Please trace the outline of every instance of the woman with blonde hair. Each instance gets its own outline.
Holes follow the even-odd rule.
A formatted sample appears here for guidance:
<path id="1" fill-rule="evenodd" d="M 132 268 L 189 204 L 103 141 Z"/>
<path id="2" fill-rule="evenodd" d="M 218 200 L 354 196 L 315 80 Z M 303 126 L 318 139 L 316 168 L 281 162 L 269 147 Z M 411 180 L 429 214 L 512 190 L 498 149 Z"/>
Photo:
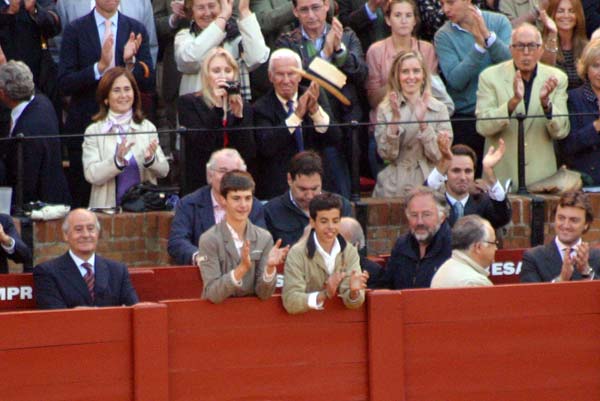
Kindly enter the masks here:
<path id="1" fill-rule="evenodd" d="M 556 66 L 564 71 L 568 77 L 568 89 L 578 88 L 583 82 L 577 72 L 577 62 L 581 55 L 584 48 L 588 42 L 586 33 L 585 20 L 582 7 L 580 0 L 550 0 L 547 9 L 540 12 L 540 17 L 544 25 L 543 32 L 544 51 L 541 61 L 547 64 Z"/>
<path id="2" fill-rule="evenodd" d="M 600 39 L 595 39 L 588 43 L 578 63 L 578 71 L 581 78 L 584 82 L 581 86 L 568 92 L 568 106 L 571 131 L 566 138 L 558 142 L 561 157 L 569 168 L 579 171 L 590 178 L 587 183 L 595 186 L 600 185 L 600 112 L 599 108 L 600 90 Z"/>
<path id="3" fill-rule="evenodd" d="M 138 183 L 148 181 L 155 184 L 158 178 L 167 176 L 169 169 L 169 165 L 161 149 L 155 126 L 143 117 L 140 91 L 132 73 L 124 67 L 113 67 L 105 72 L 98 85 L 97 96 L 99 111 L 93 118 L 94 123 L 86 129 L 82 148 L 83 152 L 82 159 L 85 178 L 92 185 L 89 208 L 102 208 L 118 206 L 127 190 Z"/>
<path id="4" fill-rule="evenodd" d="M 216 47 L 207 53 L 201 68 L 202 89 L 198 92 L 181 96 L 178 100 L 178 116 L 180 125 L 186 127 L 188 131 L 185 135 L 185 156 L 186 164 L 183 172 L 186 178 L 186 184 L 183 190 L 184 194 L 194 190 L 206 184 L 206 165 L 212 153 L 217 150 L 226 147 L 236 148 L 251 171 L 256 152 L 253 131 L 249 129 L 238 131 L 230 130 L 236 128 L 251 127 L 253 119 L 251 106 L 241 97 L 239 85 L 240 73 L 238 64 L 229 52 L 221 47 Z"/>
<path id="5" fill-rule="evenodd" d="M 392 64 L 386 94 L 377 111 L 377 124 L 375 128 L 375 136 L 378 154 L 389 164 L 378 175 L 373 197 L 392 197 L 401 196 L 414 187 L 422 184 L 441 156 L 437 143 L 437 137 L 443 130 L 452 138 L 452 131 L 447 108 L 444 104 L 432 97 L 430 91 L 430 74 L 420 53 L 412 51 L 398 53 Z"/>

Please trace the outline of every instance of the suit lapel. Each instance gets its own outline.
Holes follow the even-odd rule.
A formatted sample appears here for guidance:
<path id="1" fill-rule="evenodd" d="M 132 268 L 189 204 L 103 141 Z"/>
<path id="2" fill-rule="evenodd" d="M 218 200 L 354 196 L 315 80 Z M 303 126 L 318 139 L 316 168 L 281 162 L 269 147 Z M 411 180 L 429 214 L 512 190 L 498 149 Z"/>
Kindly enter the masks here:
<path id="1" fill-rule="evenodd" d="M 546 245 L 547 251 L 545 254 L 546 258 L 545 262 L 548 267 L 549 265 L 549 270 L 551 273 L 551 277 L 555 277 L 559 275 L 562 268 L 562 259 L 557 246 L 554 239 Z"/>
<path id="2" fill-rule="evenodd" d="M 105 293 L 107 292 L 109 276 L 109 270 L 108 266 L 104 260 L 97 255 L 96 254 L 95 261 L 95 289 L 96 299 L 102 298 Z"/>
<path id="3" fill-rule="evenodd" d="M 92 301 L 86 284 L 78 268 L 68 252 L 63 256 L 63 262 L 60 263 L 60 268 L 64 277 L 85 299 L 87 304 L 91 305 Z"/>
<path id="4" fill-rule="evenodd" d="M 208 190 L 201 193 L 200 201 L 197 206 L 199 216 L 198 216 L 202 231 L 205 231 L 214 225 L 215 225 L 214 210 L 213 212 L 212 201 L 210 194 L 210 186 L 208 186 Z"/>
<path id="5" fill-rule="evenodd" d="M 115 54 L 115 66 L 124 65 L 123 51 L 126 44 L 128 40 L 130 33 L 130 29 L 129 24 L 124 15 L 120 11 L 118 14 L 118 28 L 116 41 Z"/>
<path id="6" fill-rule="evenodd" d="M 230 260 L 233 260 L 237 265 L 241 259 L 236 247 L 233 239 L 224 219 L 221 223 L 218 224 L 218 230 L 220 230 L 222 238 L 224 239 L 224 247 L 226 252 L 229 256 Z"/>
<path id="7" fill-rule="evenodd" d="M 90 53 L 96 55 L 101 55 L 102 52 L 101 45 L 102 38 L 100 38 L 94 14 L 94 9 L 88 15 L 88 19 L 89 29 L 85 30 L 86 39 L 81 41 L 87 45 L 92 47 Z"/>

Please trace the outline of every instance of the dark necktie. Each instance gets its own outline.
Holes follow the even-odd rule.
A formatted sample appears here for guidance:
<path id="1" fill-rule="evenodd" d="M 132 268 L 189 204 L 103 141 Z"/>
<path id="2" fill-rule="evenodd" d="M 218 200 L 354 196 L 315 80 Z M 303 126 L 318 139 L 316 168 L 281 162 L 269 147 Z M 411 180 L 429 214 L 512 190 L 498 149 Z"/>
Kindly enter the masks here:
<path id="1" fill-rule="evenodd" d="M 94 285 L 95 287 L 95 278 L 94 273 L 92 270 L 92 265 L 86 262 L 81 265 L 84 269 L 85 267 L 86 273 L 84 277 L 83 277 L 86 284 L 92 300 L 93 303 L 95 299 Z"/>
<path id="2" fill-rule="evenodd" d="M 294 131 L 294 136 L 297 146 L 298 152 L 300 152 L 304 151 L 304 148 L 302 132 L 302 131 L 299 125 Z M 294 104 L 293 100 L 288 100 L 286 104 L 288 109 L 288 112 L 287 117 L 290 117 L 294 112 Z"/>

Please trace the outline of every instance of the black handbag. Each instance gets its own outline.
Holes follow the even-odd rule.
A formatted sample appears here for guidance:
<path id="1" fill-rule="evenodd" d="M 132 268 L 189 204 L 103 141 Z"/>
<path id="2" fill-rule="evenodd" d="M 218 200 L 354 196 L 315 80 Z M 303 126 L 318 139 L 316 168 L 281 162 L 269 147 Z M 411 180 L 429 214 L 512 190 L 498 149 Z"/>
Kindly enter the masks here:
<path id="1" fill-rule="evenodd" d="M 179 200 L 179 187 L 173 186 L 160 186 L 147 182 L 132 186 L 123 196 L 121 202 L 121 206 L 124 211 L 135 212 L 158 211 L 172 210 L 176 205 Z"/>

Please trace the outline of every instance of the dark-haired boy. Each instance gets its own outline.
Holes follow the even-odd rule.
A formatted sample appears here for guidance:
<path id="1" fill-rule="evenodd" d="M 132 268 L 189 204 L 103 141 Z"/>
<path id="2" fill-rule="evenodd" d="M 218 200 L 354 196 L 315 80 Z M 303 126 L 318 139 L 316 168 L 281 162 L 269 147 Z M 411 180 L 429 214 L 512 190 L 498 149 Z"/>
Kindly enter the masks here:
<path id="1" fill-rule="evenodd" d="M 311 231 L 306 239 L 301 240 L 292 247 L 286 260 L 282 297 L 284 308 L 291 314 L 306 312 L 310 309 L 323 309 L 326 301 L 337 295 L 341 297 L 346 307 L 354 309 L 360 307 L 364 301 L 364 292 L 368 278 L 368 272 L 361 272 L 358 252 L 352 244 L 347 243 L 339 233 L 339 229 L 341 218 L 342 202 L 340 196 L 332 193 L 325 193 L 314 196 L 309 205 Z"/>
<path id="2" fill-rule="evenodd" d="M 264 300 L 271 296 L 275 288 L 276 266 L 284 261 L 289 247 L 281 248 L 281 240 L 273 246 L 272 237 L 267 231 L 253 224 L 248 218 L 252 207 L 255 184 L 250 174 L 239 169 L 227 173 L 222 177 L 220 191 L 225 203 L 225 217 L 222 221 L 203 233 L 199 240 L 198 260 L 204 286 L 202 298 L 218 304 L 229 297 L 234 297 L 255 295 Z"/>

